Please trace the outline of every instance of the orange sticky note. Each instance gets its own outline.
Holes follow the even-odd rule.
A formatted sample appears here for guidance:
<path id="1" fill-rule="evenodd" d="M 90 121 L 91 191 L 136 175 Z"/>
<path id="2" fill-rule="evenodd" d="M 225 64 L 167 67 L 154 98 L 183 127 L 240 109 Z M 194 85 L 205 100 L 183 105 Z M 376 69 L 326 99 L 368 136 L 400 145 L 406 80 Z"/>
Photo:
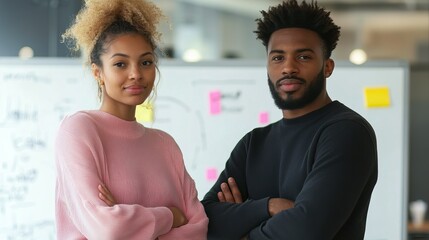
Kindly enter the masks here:
<path id="1" fill-rule="evenodd" d="M 385 107 L 389 107 L 390 105 L 390 99 L 389 88 L 387 87 L 366 87 L 368 88 L 364 88 L 365 104 L 366 107 L 368 108 Z"/>
<path id="2" fill-rule="evenodd" d="M 137 121 L 140 122 L 153 122 L 154 116 L 153 112 L 153 108 L 152 104 L 148 103 L 144 103 L 140 105 L 137 105 L 136 109 L 136 113 L 135 116 Z"/>

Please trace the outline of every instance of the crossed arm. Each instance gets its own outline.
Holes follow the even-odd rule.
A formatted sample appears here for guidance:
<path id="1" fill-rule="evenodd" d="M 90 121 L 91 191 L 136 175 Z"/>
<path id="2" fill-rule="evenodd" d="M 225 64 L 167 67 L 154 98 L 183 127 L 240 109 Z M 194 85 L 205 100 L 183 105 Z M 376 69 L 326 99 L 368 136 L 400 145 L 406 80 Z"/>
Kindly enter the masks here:
<path id="1" fill-rule="evenodd" d="M 99 198 L 103 201 L 109 206 L 111 207 L 117 204 L 117 202 L 114 197 L 112 193 L 109 190 L 104 184 L 100 184 L 99 186 L 98 184 L 99 195 L 98 193 Z M 173 215 L 173 223 L 172 228 L 176 228 L 186 224 L 188 223 L 188 220 L 184 214 L 179 208 L 173 207 L 168 207 L 172 213 Z"/>
<path id="2" fill-rule="evenodd" d="M 342 239 L 359 239 L 364 232 L 364 226 L 370 195 L 376 181 L 377 173 L 377 162 L 375 140 L 369 136 L 367 128 L 352 121 L 342 121 L 331 124 L 327 130 L 320 134 L 317 151 L 313 151 L 308 160 L 313 165 L 310 173 L 298 175 L 306 177 L 293 202 L 287 199 L 275 198 L 269 194 L 256 194 L 256 199 L 247 198 L 251 190 L 254 196 L 259 179 L 251 178 L 252 171 L 249 176 L 248 156 L 255 156 L 249 149 L 258 149 L 244 140 L 235 148 L 230 157 L 223 172 L 216 183 L 202 201 L 206 208 L 206 212 L 210 219 L 209 230 L 209 236 L 220 239 L 233 238 L 237 239 L 247 234 L 252 239 L 281 239 L 285 238 L 298 239 L 331 239 L 338 235 Z M 234 176 L 240 189 L 238 192 L 234 181 L 227 176 Z M 240 191 L 242 195 L 236 195 Z"/>
<path id="3" fill-rule="evenodd" d="M 226 202 L 239 204 L 243 202 L 242 196 L 235 180 L 233 177 L 229 177 L 226 182 L 221 183 L 221 191 L 218 192 L 217 195 L 219 202 Z M 294 202 L 287 199 L 281 198 L 270 198 L 268 202 L 268 210 L 271 217 L 280 212 L 288 209 L 294 207 Z M 239 240 L 247 240 L 249 236 L 245 235 Z"/>
<path id="4" fill-rule="evenodd" d="M 219 202 L 225 202 L 234 203 L 238 204 L 243 202 L 242 196 L 237 185 L 234 178 L 230 177 L 227 182 L 223 182 L 221 185 L 221 190 L 217 194 Z M 284 210 L 294 207 L 294 202 L 287 199 L 281 198 L 270 198 L 268 202 L 268 210 L 271 217 L 278 213 Z M 99 194 L 99 198 L 103 201 L 109 206 L 113 206 L 117 204 L 117 202 L 112 194 L 109 190 L 103 183 L 98 186 Z M 169 207 L 169 208 L 173 215 L 173 223 L 172 227 L 176 228 L 186 224 L 188 221 L 183 212 L 179 209 L 175 207 Z"/>
<path id="5" fill-rule="evenodd" d="M 225 182 L 221 184 L 221 191 L 217 195 L 220 202 L 241 203 L 243 202 L 242 197 L 234 178 L 230 177 L 227 183 Z M 268 202 L 268 210 L 269 212 L 271 217 L 280 212 L 288 209 L 294 207 L 294 202 L 290 200 L 283 198 L 270 198 Z"/>

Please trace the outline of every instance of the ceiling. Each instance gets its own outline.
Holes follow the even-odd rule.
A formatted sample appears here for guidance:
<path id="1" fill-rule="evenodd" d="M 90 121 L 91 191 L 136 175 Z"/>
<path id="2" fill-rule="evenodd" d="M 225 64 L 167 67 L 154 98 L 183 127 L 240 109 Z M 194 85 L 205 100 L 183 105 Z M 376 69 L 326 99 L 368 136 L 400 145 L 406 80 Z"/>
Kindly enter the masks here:
<path id="1" fill-rule="evenodd" d="M 329 10 L 335 23 L 341 26 L 341 39 L 335 52 L 340 59 L 348 58 L 348 54 L 356 47 L 361 47 L 368 51 L 369 57 L 375 59 L 405 59 L 414 62 L 424 62 L 429 63 L 429 0 L 318 0 L 318 4 Z M 31 45 L 38 56 L 55 56 L 59 53 L 66 55 L 68 51 L 63 45 L 58 43 L 56 35 L 63 30 L 54 30 L 67 27 L 70 17 L 66 14 L 74 15 L 80 7 L 78 3 L 84 0 L 26 0 L 16 1 L 0 0 L 0 22 L 0 27 L 5 34 L 0 35 L 0 40 L 3 44 L 0 48 L 0 54 L 7 56 L 16 54 L 22 46 Z M 217 26 L 220 31 L 201 40 L 206 44 L 212 43 L 217 36 L 222 36 L 222 31 L 226 29 L 229 39 L 218 37 L 218 41 L 225 41 L 220 44 L 214 44 L 209 46 L 212 52 L 235 49 L 241 52 L 241 56 L 250 58 L 248 49 L 252 49 L 252 45 L 246 44 L 247 39 L 254 40 L 253 32 L 254 22 L 248 20 L 259 18 L 261 10 L 265 10 L 282 2 L 281 0 L 152 0 L 165 11 L 173 15 L 178 12 L 184 15 L 189 14 L 183 6 L 193 5 L 203 12 L 198 15 L 205 15 L 197 20 L 201 22 L 216 21 L 220 22 L 208 26 Z M 174 43 L 178 27 L 164 32 L 166 42 L 170 45 Z M 234 16 L 231 24 L 223 16 Z M 216 12 L 219 18 L 210 18 L 211 12 Z M 198 26 L 207 29 L 207 24 L 201 24 Z M 59 11 L 49 11 L 53 7 L 57 7 Z M 174 23 L 178 24 L 181 20 L 174 19 Z M 51 20 L 58 18 L 58 22 Z M 236 39 L 235 43 L 230 39 Z"/>
<path id="2" fill-rule="evenodd" d="M 319 4 L 332 12 L 333 17 L 337 17 L 343 27 L 354 27 L 358 24 L 362 23 L 358 16 L 369 17 L 373 26 L 381 30 L 385 28 L 408 28 L 412 27 L 429 29 L 429 0 L 318 0 Z M 202 6 L 236 13 L 246 15 L 253 17 L 259 17 L 260 10 L 266 10 L 270 6 L 278 4 L 283 0 L 178 0 L 178 2 L 184 2 Z"/>
<path id="3" fill-rule="evenodd" d="M 391 11 L 395 10 L 402 11 L 418 11 L 429 10 L 429 0 L 318 0 L 319 5 L 326 7 L 328 9 L 335 11 L 375 11 L 373 10 L 382 11 Z M 178 0 L 178 2 L 185 2 L 203 6 L 216 8 L 228 11 L 257 16 L 260 10 L 266 9 L 270 6 L 278 4 L 282 2 L 282 0 Z"/>
<path id="4" fill-rule="evenodd" d="M 368 49 L 373 49 L 375 56 L 383 57 L 383 54 L 391 54 L 391 58 L 403 57 L 415 61 L 422 57 L 417 55 L 422 45 L 428 55 L 429 53 L 429 35 L 429 0 L 318 0 L 319 5 L 331 11 L 331 15 L 335 22 L 341 26 L 343 32 L 352 32 L 356 34 L 360 44 L 366 45 Z M 186 3 L 208 8 L 210 8 L 255 18 L 260 17 L 260 10 L 266 10 L 270 6 L 276 5 L 282 2 L 281 0 L 176 0 L 176 3 Z M 160 1 L 162 9 L 171 8 L 171 0 Z M 390 47 L 386 53 L 381 53 L 380 44 Z M 388 44 L 383 44 L 383 41 L 388 41 Z M 423 58 L 427 58 L 429 62 L 429 56 Z M 403 47 L 404 51 L 399 50 Z"/>

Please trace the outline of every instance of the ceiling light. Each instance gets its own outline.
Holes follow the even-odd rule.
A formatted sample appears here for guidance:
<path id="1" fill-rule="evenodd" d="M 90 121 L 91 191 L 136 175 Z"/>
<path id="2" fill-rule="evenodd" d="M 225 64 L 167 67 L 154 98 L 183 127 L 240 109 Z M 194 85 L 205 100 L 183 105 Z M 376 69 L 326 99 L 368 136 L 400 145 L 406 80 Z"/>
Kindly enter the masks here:
<path id="1" fill-rule="evenodd" d="M 184 61 L 189 62 L 197 62 L 201 60 L 202 58 L 202 57 L 199 51 L 195 49 L 189 49 L 185 51 L 182 58 L 183 58 Z"/>
<path id="2" fill-rule="evenodd" d="M 30 59 L 34 56 L 34 52 L 32 48 L 27 46 L 23 47 L 19 50 L 19 58 L 20 58 L 24 60 Z"/>
<path id="3" fill-rule="evenodd" d="M 349 60 L 353 63 L 359 65 L 365 63 L 367 60 L 367 55 L 365 51 L 361 49 L 355 49 L 350 53 Z"/>

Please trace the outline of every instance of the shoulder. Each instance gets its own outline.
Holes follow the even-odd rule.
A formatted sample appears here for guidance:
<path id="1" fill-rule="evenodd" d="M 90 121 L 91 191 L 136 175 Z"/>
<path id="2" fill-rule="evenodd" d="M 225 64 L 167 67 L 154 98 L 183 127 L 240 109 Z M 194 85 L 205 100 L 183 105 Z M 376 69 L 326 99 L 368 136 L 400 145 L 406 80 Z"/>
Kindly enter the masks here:
<path id="1" fill-rule="evenodd" d="M 312 140 L 311 149 L 318 152 L 319 156 L 329 156 L 333 159 L 342 159 L 341 161 L 354 164 L 353 166 L 359 165 L 360 166 L 376 167 L 377 157 L 377 142 L 375 132 L 369 123 L 361 116 L 353 111 L 346 111 L 333 116 L 327 121 L 322 124 L 315 135 Z"/>
<path id="2" fill-rule="evenodd" d="M 177 146 L 177 144 L 174 138 L 168 133 L 160 129 L 154 128 L 145 128 L 146 132 L 147 135 L 151 137 L 151 139 L 158 142 L 167 143 L 167 144 Z"/>
<path id="3" fill-rule="evenodd" d="M 172 136 L 168 133 L 160 129 L 155 128 L 151 128 L 147 127 L 146 128 L 147 133 L 153 136 L 154 137 L 164 140 L 174 140 Z"/>
<path id="4" fill-rule="evenodd" d="M 370 123 L 363 117 L 359 114 L 353 110 L 341 104 L 337 109 L 330 114 L 321 125 L 316 135 L 326 135 L 334 137 L 339 141 L 344 141 L 349 140 L 358 141 L 359 139 L 367 141 L 372 141 L 375 146 L 376 138 L 375 132 Z"/>
<path id="5" fill-rule="evenodd" d="M 64 117 L 60 124 L 55 138 L 55 142 L 60 148 L 64 147 L 68 148 L 71 146 L 83 146 L 80 144 L 89 145 L 96 141 L 99 136 L 96 125 L 96 121 L 91 117 L 91 112 L 80 111 L 75 113 L 68 115 Z"/>
<path id="6" fill-rule="evenodd" d="M 94 113 L 90 111 L 78 111 L 78 112 L 65 116 L 61 122 L 59 127 L 60 131 L 72 132 L 77 134 L 81 133 L 90 132 L 93 130 L 96 125 L 96 121 L 94 117 Z"/>
<path id="7" fill-rule="evenodd" d="M 248 132 L 241 138 L 240 143 L 244 143 L 245 145 L 254 144 L 259 144 L 259 142 L 264 141 L 268 136 L 272 137 L 279 134 L 281 132 L 280 128 L 282 127 L 282 123 L 282 119 L 278 121 L 262 127 L 259 127 L 255 128 Z"/>
<path id="8" fill-rule="evenodd" d="M 270 132 L 282 126 L 282 123 L 283 119 L 281 119 L 277 121 L 272 123 L 265 126 L 258 127 L 254 128 L 249 132 L 248 131 L 247 135 L 256 135 L 265 134 Z"/>
<path id="9" fill-rule="evenodd" d="M 147 143 L 151 146 L 152 150 L 156 149 L 155 151 L 166 156 L 165 160 L 169 167 L 174 168 L 176 172 L 183 172 L 184 166 L 185 166 L 181 149 L 173 137 L 168 133 L 162 130 L 154 128 L 146 128 L 146 137 L 150 139 L 150 143 Z"/>
<path id="10" fill-rule="evenodd" d="M 325 123 L 324 126 L 327 127 L 337 126 L 339 125 L 348 126 L 352 129 L 354 129 L 352 128 L 364 130 L 373 135 L 374 131 L 370 123 L 362 116 L 358 113 L 344 105 L 340 103 L 338 103 L 339 106 L 337 107 L 335 112 L 332 113 L 332 114 Z"/>

